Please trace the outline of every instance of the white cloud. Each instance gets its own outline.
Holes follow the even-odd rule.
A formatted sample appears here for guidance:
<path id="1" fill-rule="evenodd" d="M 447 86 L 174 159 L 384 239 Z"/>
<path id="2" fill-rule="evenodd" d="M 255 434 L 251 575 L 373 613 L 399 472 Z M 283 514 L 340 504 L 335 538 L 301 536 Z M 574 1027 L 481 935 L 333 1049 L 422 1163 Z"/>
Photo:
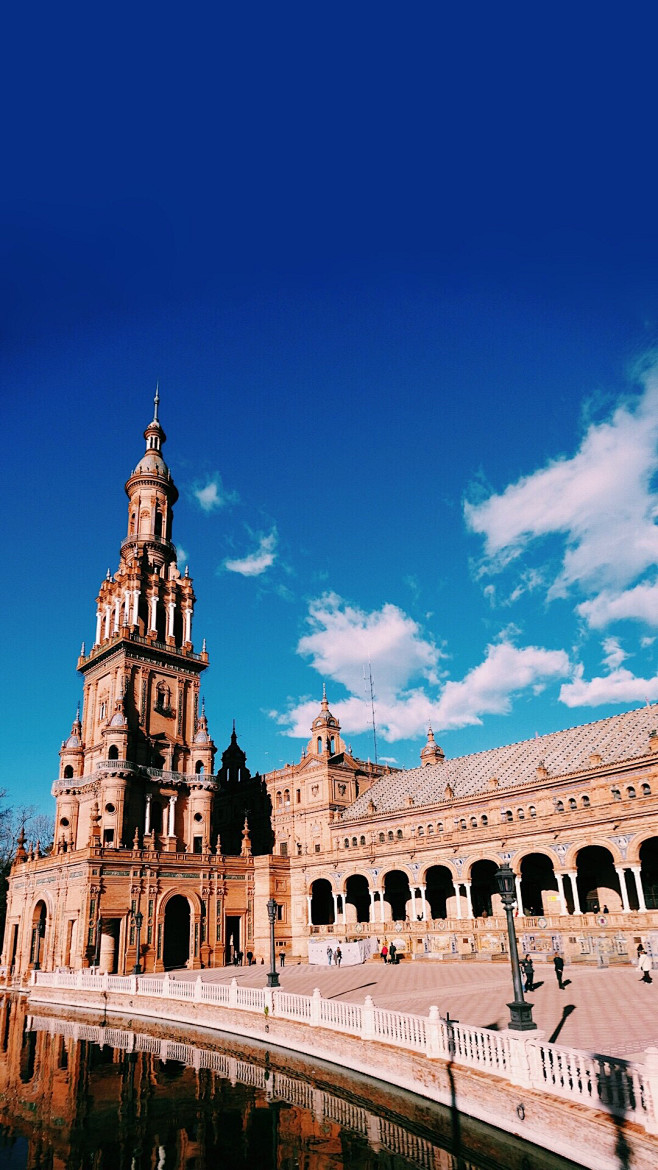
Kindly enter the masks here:
<path id="1" fill-rule="evenodd" d="M 250 577 L 260 575 L 272 566 L 276 558 L 277 532 L 275 528 L 267 535 L 261 536 L 256 550 L 244 558 L 225 560 L 223 566 L 226 570 Z"/>
<path id="2" fill-rule="evenodd" d="M 635 703 L 658 698 L 658 677 L 646 679 L 636 677 L 628 669 L 621 667 L 603 676 L 596 677 L 587 682 L 583 677 L 584 671 L 583 666 L 577 666 L 573 681 L 563 685 L 560 690 L 559 699 L 570 708 L 582 706 L 595 706 L 614 703 Z"/>
<path id="3" fill-rule="evenodd" d="M 187 551 L 180 545 L 176 545 L 176 549 L 177 563 L 179 567 L 186 565 L 189 561 L 189 555 Z"/>
<path id="4" fill-rule="evenodd" d="M 192 489 L 192 493 L 204 512 L 209 513 L 237 500 L 237 494 L 224 489 L 220 475 L 216 473 L 204 483 L 206 484 L 198 484 Z"/>
<path id="5" fill-rule="evenodd" d="M 610 420 L 589 426 L 578 452 L 571 458 L 555 459 L 541 469 L 478 504 L 464 504 L 465 518 L 472 531 L 484 535 L 488 571 L 498 571 L 519 556 L 533 540 L 553 534 L 561 534 L 566 542 L 561 567 L 549 591 L 549 597 L 564 596 L 575 583 L 588 590 L 608 589 L 618 592 L 658 560 L 658 529 L 655 523 L 658 499 L 651 491 L 651 480 L 658 467 L 658 373 L 653 369 L 644 378 L 644 393 L 636 402 L 619 406 Z"/>
<path id="6" fill-rule="evenodd" d="M 601 629 L 615 621 L 630 619 L 641 621 L 655 627 L 658 626 L 658 584 L 646 582 L 620 593 L 605 590 L 595 597 L 577 606 L 577 612 L 592 629 Z"/>
<path id="7" fill-rule="evenodd" d="M 622 648 L 618 639 L 614 637 L 608 637 L 603 642 L 603 647 L 604 655 L 603 660 L 604 664 L 611 672 L 617 670 L 628 656 L 627 652 Z"/>
<path id="8" fill-rule="evenodd" d="M 369 694 L 364 685 L 363 673 L 370 657 L 375 687 L 375 711 L 378 736 L 389 742 L 425 735 L 429 722 L 437 732 L 479 723 L 484 714 L 509 712 L 512 696 L 530 688 L 537 694 L 551 681 L 571 674 L 567 653 L 532 647 L 517 649 L 508 639 L 488 647 L 486 659 L 460 682 L 442 681 L 438 670 L 442 652 L 433 642 L 424 637 L 417 623 L 392 603 L 370 613 L 344 604 L 338 596 L 329 594 L 310 604 L 308 620 L 312 630 L 298 643 L 298 653 L 311 657 L 311 663 L 323 678 L 335 680 L 348 690 L 348 698 L 330 703 L 333 712 L 341 723 L 344 734 L 368 732 L 372 716 Z M 305 699 L 274 717 L 290 736 L 307 737 L 318 708 L 318 699 Z"/>
<path id="9" fill-rule="evenodd" d="M 297 649 L 299 654 L 310 657 L 312 665 L 323 678 L 330 678 L 341 683 L 353 693 L 364 693 L 363 670 L 370 659 L 372 663 L 378 693 L 400 690 L 414 675 L 421 675 L 433 683 L 437 678 L 436 671 L 441 654 L 435 645 L 422 637 L 418 624 L 394 604 L 385 604 L 380 610 L 369 613 L 344 604 L 335 594 L 327 594 L 310 604 L 308 618 L 311 632 L 300 639 Z"/>
<path id="10" fill-rule="evenodd" d="M 448 681 L 443 688 L 433 720 L 433 726 L 448 729 L 481 723 L 481 716 L 487 714 L 507 714 L 511 709 L 512 696 L 530 688 L 538 694 L 549 681 L 570 674 L 569 657 L 563 650 L 548 650 L 537 647 L 516 648 L 509 641 L 488 646 L 485 660 L 470 672 L 459 682 Z"/>

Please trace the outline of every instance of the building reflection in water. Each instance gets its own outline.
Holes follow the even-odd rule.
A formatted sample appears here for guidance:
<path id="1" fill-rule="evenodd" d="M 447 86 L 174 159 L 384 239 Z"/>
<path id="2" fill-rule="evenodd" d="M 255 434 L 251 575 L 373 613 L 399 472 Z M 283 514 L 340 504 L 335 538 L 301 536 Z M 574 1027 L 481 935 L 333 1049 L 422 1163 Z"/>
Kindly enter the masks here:
<path id="1" fill-rule="evenodd" d="M 225 1036 L 210 1048 L 150 1033 L 88 1023 L 86 1019 L 30 1015 L 20 997 L 0 997 L 0 1165 L 17 1170 L 204 1170 L 221 1166 L 237 1170 L 368 1170 L 486 1170 L 503 1165 L 511 1170 L 566 1170 L 573 1165 L 464 1118 L 460 1128 L 463 1150 L 451 1148 L 454 1131 L 448 1110 L 363 1080 L 351 1081 L 338 1072 L 335 1092 L 314 1082 L 310 1066 L 291 1054 L 269 1051 Z M 325 1066 L 321 1076 L 325 1086 L 331 1075 Z"/>

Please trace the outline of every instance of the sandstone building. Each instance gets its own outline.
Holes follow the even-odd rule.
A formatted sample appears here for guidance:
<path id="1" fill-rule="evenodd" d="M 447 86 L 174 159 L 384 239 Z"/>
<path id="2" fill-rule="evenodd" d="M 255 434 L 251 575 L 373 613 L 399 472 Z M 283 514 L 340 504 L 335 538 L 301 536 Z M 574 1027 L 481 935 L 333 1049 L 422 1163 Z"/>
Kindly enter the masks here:
<path id="1" fill-rule="evenodd" d="M 523 949 L 538 955 L 561 950 L 570 958 L 594 962 L 629 961 L 640 942 L 658 955 L 658 710 L 649 706 L 537 739 L 449 760 L 429 731 L 418 768 L 404 772 L 357 759 L 346 744 L 325 692 L 300 761 L 262 776 L 251 775 L 234 731 L 215 771 L 216 750 L 200 695 L 200 678 L 210 659 L 193 645 L 194 589 L 187 569 L 181 574 L 171 533 L 177 490 L 161 452 L 165 441 L 156 397 L 144 454 L 127 481 L 127 528 L 116 571 L 103 581 L 97 598 L 95 642 L 77 661 L 83 682 L 83 704 L 61 749 L 59 776 L 52 789 L 56 804 L 54 849 L 46 856 L 21 839 L 11 871 L 2 964 L 19 978 L 30 968 L 97 966 L 110 972 L 223 965 L 240 952 L 268 958 L 269 948 L 268 898 L 276 900 L 276 942 L 290 958 L 307 959 L 309 939 L 394 939 L 401 954 L 442 958 L 493 958 L 505 955 L 506 933 L 494 876 L 501 862 L 509 861 L 517 877 L 518 929 Z"/>

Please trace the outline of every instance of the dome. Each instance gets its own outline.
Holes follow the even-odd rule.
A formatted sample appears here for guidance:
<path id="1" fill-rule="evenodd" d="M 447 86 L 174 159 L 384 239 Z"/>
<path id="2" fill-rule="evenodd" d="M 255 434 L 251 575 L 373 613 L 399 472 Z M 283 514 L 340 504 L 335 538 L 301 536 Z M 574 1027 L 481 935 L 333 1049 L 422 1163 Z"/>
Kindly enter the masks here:
<path id="1" fill-rule="evenodd" d="M 67 740 L 65 746 L 68 748 L 76 748 L 80 746 L 80 740 L 78 736 L 73 733 Z"/>
<path id="2" fill-rule="evenodd" d="M 206 731 L 201 730 L 197 732 L 194 738 L 194 743 L 209 743 L 209 737 Z"/>
<path id="3" fill-rule="evenodd" d="M 135 473 L 154 473 L 168 478 L 168 468 L 159 452 L 151 450 L 145 453 L 135 469 Z"/>

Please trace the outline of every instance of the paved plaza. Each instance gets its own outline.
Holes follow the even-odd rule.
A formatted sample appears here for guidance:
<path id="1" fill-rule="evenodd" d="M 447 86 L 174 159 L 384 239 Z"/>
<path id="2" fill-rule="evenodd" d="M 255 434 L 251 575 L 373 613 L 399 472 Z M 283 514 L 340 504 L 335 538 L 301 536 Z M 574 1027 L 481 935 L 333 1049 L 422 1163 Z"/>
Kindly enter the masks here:
<path id="1" fill-rule="evenodd" d="M 506 1004 L 512 997 L 511 971 L 507 964 L 459 963 L 428 960 L 410 961 L 393 967 L 377 960 L 362 965 L 338 969 L 304 964 L 286 966 L 280 973 L 280 986 L 288 992 L 310 995 L 317 986 L 324 997 L 362 1002 L 369 993 L 377 1006 L 424 1015 L 434 1003 L 442 1014 L 465 1024 L 505 1028 L 509 1015 Z M 536 990 L 526 998 L 534 1005 L 534 1019 L 547 1039 L 553 1039 L 564 1046 L 640 1060 L 646 1047 L 658 1044 L 658 971 L 651 986 L 641 982 L 637 968 L 629 966 L 600 969 L 587 966 L 566 966 L 564 990 L 558 988 L 553 966 L 540 964 L 535 967 Z M 241 986 L 265 986 L 268 966 L 259 965 L 250 967 L 228 967 L 201 971 L 203 981 L 236 979 Z M 200 972 L 176 971 L 174 978 L 196 979 Z"/>

